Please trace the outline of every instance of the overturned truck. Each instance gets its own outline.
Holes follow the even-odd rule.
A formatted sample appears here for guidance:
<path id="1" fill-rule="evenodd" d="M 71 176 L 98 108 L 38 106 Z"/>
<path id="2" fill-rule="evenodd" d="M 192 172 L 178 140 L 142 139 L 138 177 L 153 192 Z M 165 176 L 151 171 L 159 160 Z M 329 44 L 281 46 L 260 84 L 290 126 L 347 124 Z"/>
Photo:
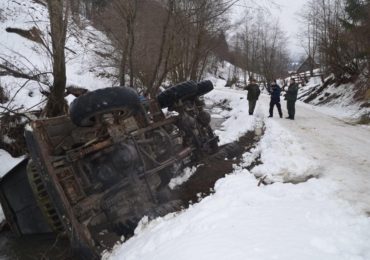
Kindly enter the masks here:
<path id="1" fill-rule="evenodd" d="M 174 86 L 162 92 L 153 100 L 141 98 L 133 89 L 122 87 L 107 88 L 89 92 L 77 98 L 72 102 L 68 116 L 64 116 L 33 121 L 27 129 L 25 134 L 30 154 L 28 162 L 23 162 L 16 173 L 6 175 L 0 186 L 0 197 L 8 223 L 15 232 L 21 235 L 50 231 L 67 235 L 73 247 L 81 258 L 90 259 L 98 258 L 102 250 L 109 248 L 107 240 L 117 241 L 122 235 L 126 237 L 130 235 L 140 219 L 144 216 L 155 217 L 177 210 L 181 205 L 168 187 L 169 181 L 186 166 L 195 163 L 218 151 L 218 138 L 210 127 L 210 115 L 204 109 L 204 102 L 199 98 L 213 89 L 211 81 L 194 82 L 189 81 Z M 170 112 L 168 117 L 161 110 L 165 108 Z"/>

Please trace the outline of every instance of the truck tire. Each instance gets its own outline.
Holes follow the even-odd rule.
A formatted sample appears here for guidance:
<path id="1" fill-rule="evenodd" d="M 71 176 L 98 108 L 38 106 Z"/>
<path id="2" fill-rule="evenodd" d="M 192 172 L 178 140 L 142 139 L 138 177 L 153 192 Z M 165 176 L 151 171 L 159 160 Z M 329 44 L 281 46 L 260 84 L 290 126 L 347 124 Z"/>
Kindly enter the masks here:
<path id="1" fill-rule="evenodd" d="M 169 88 L 158 95 L 157 98 L 159 104 L 161 108 L 165 108 L 173 106 L 174 104 L 180 100 L 182 100 L 191 97 L 196 96 L 198 89 L 197 83 L 194 81 L 185 81 L 187 82 L 180 83 L 176 85 Z"/>
<path id="2" fill-rule="evenodd" d="M 69 114 L 71 120 L 75 125 L 83 127 L 93 126 L 96 122 L 96 117 L 103 114 L 115 111 L 119 111 L 123 114 L 122 117 L 127 117 L 140 110 L 140 102 L 138 94 L 133 89 L 126 87 L 110 87 L 112 88 L 99 89 L 85 94 L 75 99 L 70 105 Z"/>
<path id="3" fill-rule="evenodd" d="M 202 96 L 208 93 L 214 89 L 213 83 L 209 80 L 205 80 L 198 83 L 197 84 L 197 96 Z"/>

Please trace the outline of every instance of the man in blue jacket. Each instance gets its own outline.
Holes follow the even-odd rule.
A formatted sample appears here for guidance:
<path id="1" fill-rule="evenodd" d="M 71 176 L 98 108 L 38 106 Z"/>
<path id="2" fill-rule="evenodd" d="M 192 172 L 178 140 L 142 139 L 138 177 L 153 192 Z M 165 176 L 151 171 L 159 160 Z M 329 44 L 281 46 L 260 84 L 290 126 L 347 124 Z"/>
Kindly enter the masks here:
<path id="1" fill-rule="evenodd" d="M 275 79 L 273 83 L 270 87 L 269 92 L 271 96 L 269 113 L 269 117 L 273 117 L 273 110 L 275 105 L 276 105 L 281 119 L 283 115 L 280 102 L 280 98 L 281 90 L 280 86 L 276 83 L 276 81 Z"/>

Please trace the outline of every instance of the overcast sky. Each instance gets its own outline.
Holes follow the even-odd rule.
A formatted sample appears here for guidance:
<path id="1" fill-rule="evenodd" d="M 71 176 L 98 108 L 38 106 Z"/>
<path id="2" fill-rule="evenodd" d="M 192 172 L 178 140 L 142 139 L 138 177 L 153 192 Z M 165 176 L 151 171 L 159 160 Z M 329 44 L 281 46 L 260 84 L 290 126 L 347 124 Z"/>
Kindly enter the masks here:
<path id="1" fill-rule="evenodd" d="M 300 25 L 298 19 L 303 7 L 307 0 L 273 0 L 277 6 L 271 5 L 268 0 L 257 0 L 256 2 L 261 5 L 269 9 L 272 16 L 278 18 L 280 22 L 282 28 L 288 35 L 290 40 L 287 44 L 293 58 L 304 54 L 302 47 L 301 47 L 297 38 L 297 33 L 298 35 Z M 233 8 L 231 12 L 232 14 L 232 20 L 235 21 L 242 16 L 245 11 L 245 6 L 251 6 L 251 0 L 240 0 Z"/>

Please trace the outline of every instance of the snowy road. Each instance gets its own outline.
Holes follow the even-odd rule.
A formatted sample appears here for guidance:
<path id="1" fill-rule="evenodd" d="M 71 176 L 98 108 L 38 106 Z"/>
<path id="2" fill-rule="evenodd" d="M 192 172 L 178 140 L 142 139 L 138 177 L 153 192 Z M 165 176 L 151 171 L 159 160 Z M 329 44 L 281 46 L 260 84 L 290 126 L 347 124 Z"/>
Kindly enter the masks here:
<path id="1" fill-rule="evenodd" d="M 279 118 L 276 107 L 274 113 L 276 117 L 267 119 L 270 99 L 268 95 L 262 95 L 257 105 L 256 112 L 257 116 L 262 117 L 269 121 L 273 121 L 295 137 L 302 145 L 307 155 L 311 157 L 317 162 L 320 167 L 320 177 L 338 183 L 338 196 L 361 208 L 364 211 L 370 214 L 370 129 L 362 126 L 349 123 L 321 112 L 319 107 L 314 106 L 298 101 L 296 105 L 296 120 L 293 121 Z M 224 89 L 218 89 L 219 92 L 224 92 L 225 96 L 230 95 L 230 93 L 245 94 L 243 91 Z M 287 116 L 286 103 L 282 101 L 282 105 L 284 117 Z"/>
<path id="2" fill-rule="evenodd" d="M 319 111 L 319 108 L 299 102 L 297 104 L 297 113 L 295 121 L 285 120 L 278 121 L 304 144 L 306 152 L 318 160 L 323 168 L 321 178 L 332 180 L 339 184 L 338 196 L 347 200 L 352 204 L 355 204 L 370 213 L 370 133 L 369 129 L 358 125 L 352 125 L 340 120 L 324 114 Z M 263 96 L 261 104 L 267 107 L 268 103 L 268 98 Z"/>
<path id="3" fill-rule="evenodd" d="M 197 259 L 201 260 L 288 259 L 370 259 L 370 219 L 368 215 L 370 208 L 369 162 L 367 158 L 370 153 L 370 131 L 360 126 L 353 126 L 324 114 L 314 108 L 301 103 L 297 103 L 297 119 L 293 121 L 277 118 L 267 119 L 269 96 L 262 96 L 258 103 L 254 117 L 249 116 L 244 92 L 219 87 L 208 95 L 208 102 L 220 102 L 224 97 L 230 101 L 231 112 L 215 111 L 220 115 L 229 116 L 218 133 L 222 143 L 238 137 L 244 132 L 253 129 L 260 122 L 264 122 L 266 129 L 259 145 L 253 150 L 243 156 L 244 164 L 235 167 L 234 172 L 217 182 L 214 189 L 215 193 L 181 212 L 157 219 L 148 223 L 144 220 L 135 231 L 136 235 L 102 258 L 107 259 L 151 259 Z M 258 177 L 266 176 L 275 184 L 258 187 L 258 182 L 252 174 Z M 262 164 L 249 171 L 244 168 L 259 155 Z M 296 183 L 314 176 L 319 178 L 312 178 L 296 185 L 288 182 Z"/>

